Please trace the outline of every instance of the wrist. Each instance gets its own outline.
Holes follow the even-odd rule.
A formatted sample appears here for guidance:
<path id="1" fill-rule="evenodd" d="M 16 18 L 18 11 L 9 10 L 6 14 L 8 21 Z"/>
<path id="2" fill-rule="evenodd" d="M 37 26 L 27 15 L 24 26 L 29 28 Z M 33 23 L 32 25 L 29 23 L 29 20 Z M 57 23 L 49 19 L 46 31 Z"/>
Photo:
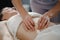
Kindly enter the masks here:
<path id="1" fill-rule="evenodd" d="M 23 19 L 30 14 L 26 13 L 23 13 L 25 14 L 21 14 L 21 16 Z"/>
<path id="2" fill-rule="evenodd" d="M 53 13 L 46 12 L 44 15 L 49 17 L 50 18 L 54 17 L 53 16 Z"/>

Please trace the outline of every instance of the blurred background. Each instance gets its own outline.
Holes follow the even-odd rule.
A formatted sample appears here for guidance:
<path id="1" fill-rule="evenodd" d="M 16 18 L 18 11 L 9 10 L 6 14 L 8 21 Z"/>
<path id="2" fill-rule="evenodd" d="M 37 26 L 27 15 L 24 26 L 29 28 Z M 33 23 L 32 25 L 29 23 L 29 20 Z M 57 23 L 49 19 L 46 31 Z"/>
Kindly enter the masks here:
<path id="1" fill-rule="evenodd" d="M 11 4 L 11 0 L 0 0 L 0 13 L 2 9 L 6 7 L 13 7 L 12 2 Z M 30 0 L 22 0 L 23 5 L 26 10 L 29 11 L 30 11 L 30 5 L 29 7 L 30 3 Z"/>
<path id="2" fill-rule="evenodd" d="M 22 0 L 23 6 L 27 11 L 31 11 L 30 4 L 30 0 Z"/>

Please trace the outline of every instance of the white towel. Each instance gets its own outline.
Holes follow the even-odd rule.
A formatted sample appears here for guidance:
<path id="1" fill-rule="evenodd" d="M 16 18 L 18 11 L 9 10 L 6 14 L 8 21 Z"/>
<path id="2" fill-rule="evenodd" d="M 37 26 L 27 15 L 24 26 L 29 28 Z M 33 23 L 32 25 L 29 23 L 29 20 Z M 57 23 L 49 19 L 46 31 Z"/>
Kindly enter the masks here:
<path id="1" fill-rule="evenodd" d="M 60 40 L 60 25 L 55 26 L 57 25 L 50 27 L 40 32 L 41 31 L 36 32 L 38 33 L 35 39 L 33 40 Z M 7 22 L 7 24 L 8 28 L 15 38 L 16 34 L 16 33 L 20 23 L 22 22 L 22 19 L 20 15 L 18 15 L 20 14 L 16 15 L 10 18 Z M 34 12 L 29 12 L 30 15 L 34 17 L 38 17 L 42 15 L 39 14 Z"/>
<path id="2" fill-rule="evenodd" d="M 16 33 L 20 23 L 22 22 L 22 19 L 20 15 L 18 14 L 10 18 L 7 22 L 7 24 L 8 28 L 14 37 L 16 36 Z M 42 15 L 34 12 L 29 12 L 29 14 L 33 17 L 38 17 Z"/>
<path id="3" fill-rule="evenodd" d="M 56 25 L 52 26 L 38 33 L 37 38 L 36 36 L 35 40 L 60 40 L 60 25 Z"/>
<path id="4" fill-rule="evenodd" d="M 1 35 L 2 39 L 3 40 L 13 40 L 13 38 L 9 32 L 6 25 L 5 26 L 6 21 L 2 21 L 1 23 L 0 21 L 0 30 L 2 37 Z"/>

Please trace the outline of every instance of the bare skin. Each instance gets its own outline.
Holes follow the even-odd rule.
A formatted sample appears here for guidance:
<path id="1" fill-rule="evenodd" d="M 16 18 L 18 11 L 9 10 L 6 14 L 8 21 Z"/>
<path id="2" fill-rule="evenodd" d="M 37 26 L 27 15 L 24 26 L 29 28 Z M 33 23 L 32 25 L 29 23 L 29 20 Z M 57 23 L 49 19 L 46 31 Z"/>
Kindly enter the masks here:
<path id="1" fill-rule="evenodd" d="M 39 21 L 38 22 L 38 27 L 39 25 L 38 29 L 44 29 L 45 27 L 44 28 L 45 24 L 47 28 L 47 26 L 49 22 L 48 23 L 48 18 L 50 19 L 51 18 L 57 16 L 58 12 L 60 12 L 60 0 L 58 0 L 58 2 L 54 7 L 44 14 L 43 15 Z M 46 19 L 47 16 L 49 17 L 47 18 Z"/>
<path id="2" fill-rule="evenodd" d="M 32 19 L 32 18 L 28 13 L 23 7 L 21 1 L 22 0 L 12 0 L 13 5 L 14 5 L 21 15 L 21 16 L 23 20 L 23 22 L 25 26 L 28 30 L 30 30 L 34 31 L 34 23 Z"/>
<path id="3" fill-rule="evenodd" d="M 24 24 L 23 21 L 22 23 L 19 27 L 17 31 L 17 38 L 24 40 L 28 40 L 32 39 L 31 40 L 35 38 L 37 34 L 36 29 L 37 29 L 37 25 L 36 28 L 34 26 L 35 30 L 35 31 L 32 32 L 32 29 L 31 31 L 27 30 L 27 29 Z M 23 30 L 24 33 L 22 33 Z M 32 36 L 33 34 L 33 37 L 30 37 Z M 29 36 L 30 34 L 31 36 Z M 13 11 L 13 13 L 14 13 L 14 12 Z M 27 36 L 27 34 L 28 34 L 28 35 Z M 28 39 L 27 38 L 28 36 Z"/>
<path id="4" fill-rule="evenodd" d="M 0 40 L 6 40 L 7 39 L 8 40 L 9 39 L 9 40 L 14 40 L 10 38 L 12 36 L 9 33 L 6 26 L 3 26 L 3 24 L 1 24 L 1 23 L 5 23 L 5 22 L 3 22 L 3 21 L 8 20 L 9 18 L 17 14 L 16 10 L 14 10 L 13 8 L 9 8 L 9 7 L 7 7 L 2 10 L 3 18 L 2 18 L 2 21 L 0 22 Z M 7 35 L 3 33 L 7 33 Z M 4 31 L 6 31 L 4 32 Z M 9 35 L 7 36 L 7 35 Z M 2 25 L 2 26 L 1 26 Z M 8 32 L 8 33 L 7 32 Z M 6 37 L 6 38 L 5 38 Z M 8 37 L 8 38 L 7 38 Z"/>
<path id="5" fill-rule="evenodd" d="M 27 12 L 23 7 L 21 1 L 22 0 L 12 0 L 13 5 L 14 5 L 21 15 L 23 20 L 23 22 L 25 26 L 28 30 L 30 30 L 34 31 L 34 25 L 35 25 L 33 21 L 31 16 L 30 15 L 29 16 Z M 39 18 L 38 25 L 39 26 L 38 29 L 43 29 L 45 24 L 45 26 L 48 25 L 49 21 L 48 23 L 48 18 L 45 17 L 48 16 L 50 20 L 50 18 L 51 18 L 56 14 L 58 14 L 56 13 L 60 11 L 60 5 L 59 7 L 60 3 L 60 0 L 58 0 L 58 2 L 52 9 L 47 12 L 49 13 L 45 13 L 41 18 L 40 20 Z M 52 16 L 51 17 L 51 15 L 52 15 Z M 42 20 L 42 21 L 41 22 L 41 20 Z M 44 20 L 45 20 L 45 21 L 44 22 Z M 44 25 L 43 26 L 43 24 L 44 24 Z M 42 27 L 41 28 L 41 26 L 42 26 Z"/>
<path id="6" fill-rule="evenodd" d="M 37 35 L 37 30 L 40 30 L 38 28 L 38 24 L 36 23 L 37 20 L 37 23 L 38 21 L 39 20 L 34 19 L 36 20 L 36 21 L 33 22 L 35 22 L 35 27 L 34 25 L 35 31 L 30 30 L 32 31 L 27 30 L 24 24 L 23 23 L 23 22 L 19 25 L 16 36 L 17 36 L 18 39 L 23 40 L 34 40 Z M 50 23 L 46 26 L 50 26 L 55 25 L 53 23 L 49 22 Z M 45 28 L 44 27 L 44 29 L 45 29 Z"/>
<path id="7" fill-rule="evenodd" d="M 3 9 L 2 12 L 3 15 L 2 20 L 7 20 L 11 17 L 17 14 L 17 11 L 16 10 L 12 8 L 7 7 Z"/>

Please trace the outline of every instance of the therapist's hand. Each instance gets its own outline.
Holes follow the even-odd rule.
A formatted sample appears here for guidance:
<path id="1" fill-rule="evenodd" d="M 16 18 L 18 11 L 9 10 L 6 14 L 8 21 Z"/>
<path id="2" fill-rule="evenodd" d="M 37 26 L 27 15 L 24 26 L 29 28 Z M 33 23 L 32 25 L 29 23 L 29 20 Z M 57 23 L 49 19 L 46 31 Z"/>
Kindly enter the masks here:
<path id="1" fill-rule="evenodd" d="M 45 14 L 41 16 L 38 22 L 38 29 L 41 30 L 47 28 L 50 22 L 49 23 L 49 19 L 48 15 Z"/>
<path id="2" fill-rule="evenodd" d="M 23 20 L 23 24 L 26 26 L 23 27 L 27 30 L 34 31 L 35 30 L 34 27 L 34 23 L 31 16 L 30 15 L 26 15 Z"/>

